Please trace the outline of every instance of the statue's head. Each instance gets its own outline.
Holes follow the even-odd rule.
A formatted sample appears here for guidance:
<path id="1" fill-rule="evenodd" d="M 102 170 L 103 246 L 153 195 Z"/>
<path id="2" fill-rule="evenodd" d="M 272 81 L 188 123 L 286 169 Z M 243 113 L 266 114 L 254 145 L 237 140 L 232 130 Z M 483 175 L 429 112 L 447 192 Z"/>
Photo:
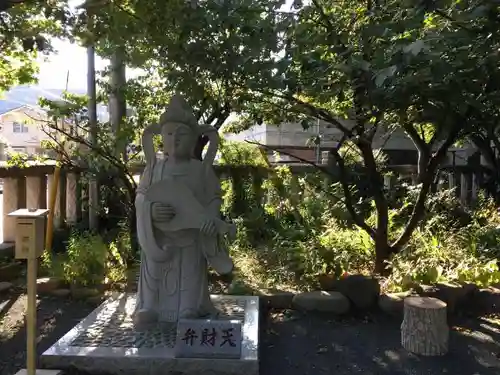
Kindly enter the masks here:
<path id="1" fill-rule="evenodd" d="M 160 116 L 161 133 L 164 146 L 164 153 L 180 158 L 191 158 L 199 131 L 199 126 L 191 108 L 185 100 L 180 95 L 174 95 L 164 113 Z"/>

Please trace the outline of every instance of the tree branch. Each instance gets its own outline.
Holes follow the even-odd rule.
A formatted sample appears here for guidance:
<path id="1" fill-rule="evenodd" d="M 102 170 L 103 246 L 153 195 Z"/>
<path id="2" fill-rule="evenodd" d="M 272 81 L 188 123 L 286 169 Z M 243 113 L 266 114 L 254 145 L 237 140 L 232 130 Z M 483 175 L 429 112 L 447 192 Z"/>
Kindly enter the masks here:
<path id="1" fill-rule="evenodd" d="M 375 234 L 374 230 L 367 224 L 355 210 L 352 195 L 348 183 L 348 173 L 342 157 L 339 153 L 337 148 L 335 148 L 330 150 L 336 161 L 339 167 L 339 181 L 344 193 L 344 199 L 328 191 L 323 191 L 328 195 L 345 205 L 355 224 L 364 230 L 374 239 Z M 267 149 L 278 152 L 278 153 L 292 157 L 306 164 L 313 166 L 319 171 L 331 177 L 332 175 L 328 168 L 317 164 L 288 152 L 280 150 L 278 148 L 247 140 L 246 142 Z"/>
<path id="2" fill-rule="evenodd" d="M 396 241 L 391 246 L 394 252 L 399 251 L 409 240 L 425 211 L 425 204 L 427 196 L 434 181 L 434 175 L 439 165 L 447 154 L 448 150 L 458 138 L 461 132 L 461 128 L 459 125 L 455 125 L 452 130 L 448 135 L 446 139 L 429 161 L 427 167 L 421 177 L 421 188 L 410 218 L 407 223 L 402 233 Z M 460 124 L 460 121 L 453 121 L 454 124 Z"/>

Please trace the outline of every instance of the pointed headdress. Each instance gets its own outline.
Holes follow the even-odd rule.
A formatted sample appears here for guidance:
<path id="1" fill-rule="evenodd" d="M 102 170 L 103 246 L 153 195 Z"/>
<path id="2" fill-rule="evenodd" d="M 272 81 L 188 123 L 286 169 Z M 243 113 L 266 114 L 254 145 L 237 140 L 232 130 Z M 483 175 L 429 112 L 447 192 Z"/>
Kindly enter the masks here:
<path id="1" fill-rule="evenodd" d="M 175 94 L 171 99 L 164 112 L 160 117 L 160 121 L 159 122 L 161 126 L 170 123 L 180 123 L 188 126 L 192 130 L 197 133 L 198 129 L 198 122 L 194 114 L 192 109 L 185 99 L 181 95 Z"/>
<path id="2" fill-rule="evenodd" d="M 216 156 L 219 144 L 219 135 L 216 128 L 210 125 L 205 124 L 199 125 L 191 107 L 181 95 L 175 94 L 171 99 L 164 112 L 160 117 L 160 122 L 151 125 L 143 132 L 142 142 L 147 164 L 152 165 L 156 159 L 156 155 L 152 138 L 154 134 L 159 134 L 163 126 L 170 123 L 180 123 L 188 126 L 193 131 L 196 136 L 203 135 L 209 139 L 208 149 L 202 162 L 210 168 Z"/>

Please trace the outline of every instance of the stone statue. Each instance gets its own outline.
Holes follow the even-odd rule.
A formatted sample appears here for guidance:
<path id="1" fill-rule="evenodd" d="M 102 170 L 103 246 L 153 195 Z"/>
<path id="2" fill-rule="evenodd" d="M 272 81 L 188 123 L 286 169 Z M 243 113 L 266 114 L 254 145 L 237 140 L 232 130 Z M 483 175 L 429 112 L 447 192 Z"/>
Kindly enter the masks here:
<path id="1" fill-rule="evenodd" d="M 176 95 L 171 100 L 159 122 L 148 127 L 142 137 L 143 148 L 146 158 L 146 166 L 138 187 L 135 204 L 137 215 L 137 226 L 139 243 L 141 247 L 141 264 L 134 322 L 140 325 L 158 322 L 174 322 L 182 318 L 213 317 L 218 313 L 210 300 L 207 275 L 209 265 L 222 275 L 232 272 L 233 264 L 222 241 L 225 234 L 234 237 L 236 228 L 220 219 L 221 193 L 220 182 L 213 169 L 212 165 L 218 148 L 219 136 L 216 129 L 208 125 L 199 125 L 190 107 L 181 96 Z M 193 154 L 196 142 L 200 134 L 209 138 L 208 149 L 203 162 L 193 158 Z M 154 134 L 162 134 L 164 158 L 157 158 L 152 139 Z"/>

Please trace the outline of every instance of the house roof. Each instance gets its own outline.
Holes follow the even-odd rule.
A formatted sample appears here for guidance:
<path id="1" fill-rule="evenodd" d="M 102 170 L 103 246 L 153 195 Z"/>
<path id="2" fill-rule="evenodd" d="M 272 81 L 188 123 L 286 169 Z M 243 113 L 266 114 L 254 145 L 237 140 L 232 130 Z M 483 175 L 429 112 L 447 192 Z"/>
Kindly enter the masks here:
<path id="1" fill-rule="evenodd" d="M 46 112 L 43 109 L 39 107 L 33 106 L 27 104 L 23 104 L 13 108 L 6 110 L 3 112 L 0 111 L 0 116 L 6 115 L 7 114 L 18 110 L 23 108 L 32 109 L 36 111 Z"/>
<path id="2" fill-rule="evenodd" d="M 3 115 L 21 108 L 25 106 L 26 105 L 21 105 L 13 107 L 5 106 L 1 106 L 1 105 L 5 103 L 0 103 L 0 111 L 0 115 Z"/>

